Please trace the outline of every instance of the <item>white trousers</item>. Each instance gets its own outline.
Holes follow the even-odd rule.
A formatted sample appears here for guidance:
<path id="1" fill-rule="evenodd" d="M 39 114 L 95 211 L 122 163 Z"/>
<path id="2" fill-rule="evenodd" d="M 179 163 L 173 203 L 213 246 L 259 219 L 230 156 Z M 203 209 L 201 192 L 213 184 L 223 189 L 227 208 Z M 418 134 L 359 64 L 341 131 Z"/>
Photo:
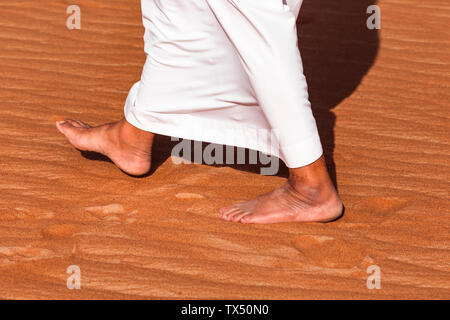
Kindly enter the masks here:
<path id="1" fill-rule="evenodd" d="M 128 122 L 140 129 L 163 135 L 253 149 L 279 157 L 291 168 L 305 166 L 316 160 L 323 154 L 315 120 L 312 114 L 301 57 L 298 49 L 296 23 L 302 0 L 141 0 L 145 33 L 144 38 L 147 57 L 140 81 L 131 88 L 125 107 L 125 116 Z"/>

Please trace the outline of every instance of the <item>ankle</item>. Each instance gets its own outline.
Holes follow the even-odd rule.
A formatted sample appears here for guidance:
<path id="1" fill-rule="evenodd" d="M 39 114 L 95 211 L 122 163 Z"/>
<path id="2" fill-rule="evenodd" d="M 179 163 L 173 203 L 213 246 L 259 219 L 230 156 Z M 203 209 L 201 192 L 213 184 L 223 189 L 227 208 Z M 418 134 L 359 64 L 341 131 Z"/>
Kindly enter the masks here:
<path id="1" fill-rule="evenodd" d="M 334 185 L 326 170 L 314 170 L 314 168 L 301 168 L 301 170 L 297 169 L 291 170 L 287 183 L 290 188 L 300 194 L 306 196 L 311 199 L 316 203 L 333 202 L 339 202 L 340 200 Z"/>
<path id="2" fill-rule="evenodd" d="M 147 166 L 147 163 L 151 161 L 151 151 L 153 140 L 153 136 L 134 127 L 124 120 L 113 123 L 110 127 L 111 132 L 109 136 L 110 141 L 115 145 L 115 150 L 121 154 L 121 156 L 126 157 L 131 162 L 138 166 L 140 165 Z"/>
<path id="3" fill-rule="evenodd" d="M 328 184 L 326 181 L 306 180 L 301 181 L 292 179 L 289 179 L 286 184 L 286 188 L 290 194 L 292 194 L 295 198 L 300 199 L 305 203 L 312 207 L 316 208 L 316 214 L 315 221 L 329 221 L 341 216 L 343 209 L 343 203 L 331 181 Z"/>
<path id="4" fill-rule="evenodd" d="M 294 189 L 298 191 L 308 191 L 314 193 L 332 188 L 335 189 L 329 177 L 327 176 L 323 176 L 316 174 L 300 175 L 302 176 L 290 173 L 287 183 Z"/>
<path id="5" fill-rule="evenodd" d="M 285 186 L 288 192 L 295 196 L 296 198 L 300 198 L 303 201 L 311 205 L 316 202 L 317 198 L 320 197 L 322 190 L 318 185 L 307 183 L 302 183 L 301 181 L 293 179 L 290 177 L 287 181 Z"/>

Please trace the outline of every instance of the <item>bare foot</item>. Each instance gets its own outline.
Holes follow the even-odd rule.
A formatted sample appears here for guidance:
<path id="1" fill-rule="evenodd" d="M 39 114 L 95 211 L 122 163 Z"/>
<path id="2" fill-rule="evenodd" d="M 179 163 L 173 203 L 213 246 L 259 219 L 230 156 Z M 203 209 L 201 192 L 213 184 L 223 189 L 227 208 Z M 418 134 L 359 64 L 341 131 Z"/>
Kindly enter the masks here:
<path id="1" fill-rule="evenodd" d="M 286 184 L 270 193 L 259 197 L 253 200 L 236 204 L 220 210 L 221 216 L 224 219 L 232 222 L 253 223 L 307 222 L 326 222 L 335 220 L 342 215 L 343 209 L 343 204 L 328 174 L 323 157 L 318 160 L 309 166 L 294 169 L 290 169 L 290 177 Z"/>
<path id="2" fill-rule="evenodd" d="M 120 121 L 95 127 L 93 127 L 79 120 L 73 120 L 59 121 L 56 125 L 59 131 L 64 134 L 70 143 L 76 148 L 82 151 L 91 151 L 100 153 L 110 158 L 120 169 L 129 174 L 138 176 L 146 173 L 150 170 L 151 164 L 151 150 L 154 134 L 136 128 L 130 124 L 124 119 Z"/>

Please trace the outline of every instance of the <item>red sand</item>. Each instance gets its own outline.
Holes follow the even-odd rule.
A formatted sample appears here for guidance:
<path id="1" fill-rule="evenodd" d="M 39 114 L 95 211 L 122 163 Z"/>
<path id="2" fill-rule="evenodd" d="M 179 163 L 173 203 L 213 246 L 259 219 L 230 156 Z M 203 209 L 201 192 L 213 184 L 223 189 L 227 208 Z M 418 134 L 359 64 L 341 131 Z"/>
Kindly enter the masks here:
<path id="1" fill-rule="evenodd" d="M 239 200 L 252 198 L 282 184 L 285 178 L 259 176 L 253 166 L 227 167 L 199 165 L 174 165 L 169 157 L 171 144 L 167 138 L 159 137 L 154 148 L 155 168 L 153 175 L 139 180 L 125 175 L 109 162 L 87 160 L 71 147 L 55 129 L 54 116 L 77 118 L 96 124 L 119 119 L 128 90 L 139 78 L 144 59 L 139 1 L 75 1 L 82 8 L 82 30 L 69 30 L 65 28 L 67 0 L 4 2 L 0 4 L 0 244 L 0 298 L 234 298 L 238 299 L 357 298 L 450 298 L 449 211 L 450 170 L 449 121 L 450 38 L 447 24 L 450 14 L 447 0 L 385 0 L 379 2 L 382 12 L 382 29 L 378 32 L 365 29 L 366 9 L 373 1 L 347 1 L 305 0 L 300 41 L 314 109 L 327 152 L 328 161 L 346 206 L 345 216 L 335 223 L 319 224 L 240 225 L 219 220 L 218 208 Z M 66 268 L 71 265 L 81 266 L 82 289 L 71 291 L 66 288 Z M 381 290 L 368 290 L 366 267 L 377 264 L 381 269 Z"/>

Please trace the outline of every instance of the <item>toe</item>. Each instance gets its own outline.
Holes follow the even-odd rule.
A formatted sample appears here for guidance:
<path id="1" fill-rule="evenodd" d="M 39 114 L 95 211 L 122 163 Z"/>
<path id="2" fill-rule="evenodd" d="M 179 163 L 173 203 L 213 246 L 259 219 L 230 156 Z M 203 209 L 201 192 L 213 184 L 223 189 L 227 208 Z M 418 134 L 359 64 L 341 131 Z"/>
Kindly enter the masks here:
<path id="1" fill-rule="evenodd" d="M 232 218 L 231 218 L 233 222 L 240 222 L 242 218 L 251 214 L 251 212 L 246 211 L 242 210 L 241 212 L 234 214 Z"/>
<path id="2" fill-rule="evenodd" d="M 73 120 L 80 126 L 78 127 L 87 128 L 92 128 L 92 126 L 80 120 Z"/>
<path id="3" fill-rule="evenodd" d="M 58 122 L 57 125 L 58 130 L 63 134 L 74 147 L 80 150 L 90 150 L 90 145 L 91 145 L 87 129 L 81 127 L 75 126 L 68 120 L 66 121 Z"/>
<path id="4" fill-rule="evenodd" d="M 222 207 L 224 208 L 220 208 L 219 211 L 221 218 L 225 212 L 226 212 L 228 208 L 226 207 Z"/>
<path id="5" fill-rule="evenodd" d="M 78 128 L 82 127 L 80 123 L 76 120 L 71 119 L 68 119 L 64 121 L 66 122 L 73 126 L 73 127 L 77 127 Z"/>
<path id="6" fill-rule="evenodd" d="M 219 211 L 221 215 L 221 217 L 225 217 L 225 215 L 227 215 L 233 208 L 233 206 L 228 206 L 230 207 L 222 207 Z"/>
<path id="7" fill-rule="evenodd" d="M 229 214 L 227 218 L 230 221 L 236 222 L 234 221 L 236 221 L 236 217 L 237 217 L 243 214 L 244 212 L 240 208 L 236 210 L 235 210 L 231 213 Z"/>
<path id="8" fill-rule="evenodd" d="M 233 205 L 233 206 L 226 208 L 222 215 L 222 218 L 226 220 L 229 220 L 232 215 L 239 210 L 239 208 Z"/>
<path id="9" fill-rule="evenodd" d="M 71 123 L 67 121 L 58 121 L 56 124 L 57 129 L 63 134 L 66 135 L 67 130 L 73 127 Z"/>
<path id="10" fill-rule="evenodd" d="M 248 214 L 244 216 L 240 219 L 241 224 L 242 223 L 253 223 L 253 221 L 252 221 L 254 218 L 254 214 Z"/>

